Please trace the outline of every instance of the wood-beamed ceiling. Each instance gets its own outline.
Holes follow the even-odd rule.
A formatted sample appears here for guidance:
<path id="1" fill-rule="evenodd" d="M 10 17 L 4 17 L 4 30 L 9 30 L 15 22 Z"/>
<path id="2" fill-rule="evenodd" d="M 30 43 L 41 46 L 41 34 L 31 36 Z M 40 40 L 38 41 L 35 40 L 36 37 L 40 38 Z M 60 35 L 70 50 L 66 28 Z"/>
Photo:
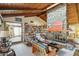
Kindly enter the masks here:
<path id="1" fill-rule="evenodd" d="M 36 16 L 39 15 L 37 13 L 28 13 L 26 14 L 26 13 L 17 13 L 17 14 L 2 14 L 3 17 L 12 17 L 12 16 L 25 16 L 26 17 Z M 39 14 L 40 14 L 40 13 Z"/>
<path id="2" fill-rule="evenodd" d="M 79 23 L 79 4 L 73 3 L 74 4 L 70 3 L 68 4 L 67 5 L 67 13 L 68 23 L 70 24 L 74 24 Z"/>
<path id="3" fill-rule="evenodd" d="M 6 3 L 8 4 L 1 3 L 0 5 L 0 9 L 2 9 L 9 10 L 7 9 L 12 10 L 42 10 L 48 7 L 49 6 L 53 4 L 49 3 Z"/>
<path id="4" fill-rule="evenodd" d="M 37 16 L 43 19 L 45 21 L 47 20 L 47 14 L 46 14 L 47 12 L 46 11 L 47 11 L 55 6 L 56 6 L 56 3 L 0 3 L 0 14 L 2 14 L 3 17 L 11 17 L 11 16 L 25 16 L 25 17 Z M 79 23 L 79 4 L 74 3 L 73 5 L 72 3 L 67 4 L 67 17 L 68 17 L 68 22 L 69 24 L 75 24 L 75 23 Z M 57 4 L 57 5 L 59 5 Z"/>
<path id="5" fill-rule="evenodd" d="M 11 16 L 25 16 L 25 17 L 30 17 L 30 16 L 37 16 L 43 19 L 45 22 L 47 18 L 46 12 L 48 10 L 55 6 L 55 3 L 0 3 L 0 14 L 2 14 L 3 17 L 11 17 Z M 46 8 L 50 7 L 49 9 Z M 51 5 L 54 5 L 54 6 Z M 52 6 L 52 7 L 51 6 Z"/>

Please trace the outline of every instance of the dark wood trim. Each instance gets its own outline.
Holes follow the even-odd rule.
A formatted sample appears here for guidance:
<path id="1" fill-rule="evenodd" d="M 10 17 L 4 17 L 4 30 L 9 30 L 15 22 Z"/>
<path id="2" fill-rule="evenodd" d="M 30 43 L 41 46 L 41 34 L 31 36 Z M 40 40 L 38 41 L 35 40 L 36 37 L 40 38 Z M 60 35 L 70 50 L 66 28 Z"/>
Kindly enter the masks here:
<path id="1" fill-rule="evenodd" d="M 18 16 L 25 16 L 26 17 L 35 16 L 39 14 L 42 14 L 40 13 L 16 13 L 14 14 L 2 14 L 3 17 L 7 17 Z"/>
<path id="2" fill-rule="evenodd" d="M 39 16 L 45 13 L 47 13 L 47 11 L 45 11 L 41 13 L 35 16 Z"/>
<path id="3" fill-rule="evenodd" d="M 79 22 L 79 13 L 78 4 L 75 3 L 76 9 L 76 11 L 78 19 L 78 24 Z"/>
<path id="4" fill-rule="evenodd" d="M 68 11 L 69 13 L 68 6 L 70 5 L 66 4 L 66 14 L 67 24 L 67 28 L 69 28 L 68 17 Z"/>

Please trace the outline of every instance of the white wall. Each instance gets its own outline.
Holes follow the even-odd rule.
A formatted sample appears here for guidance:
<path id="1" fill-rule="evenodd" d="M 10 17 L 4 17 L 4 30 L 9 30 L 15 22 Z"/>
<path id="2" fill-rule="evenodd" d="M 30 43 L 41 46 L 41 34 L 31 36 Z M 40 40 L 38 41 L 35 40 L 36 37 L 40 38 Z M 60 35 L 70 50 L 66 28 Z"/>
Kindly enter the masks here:
<path id="1" fill-rule="evenodd" d="M 4 17 L 3 20 L 6 21 L 10 21 L 14 22 L 15 21 L 15 17 Z"/>
<path id="2" fill-rule="evenodd" d="M 28 17 L 24 18 L 23 22 L 27 22 L 29 25 L 31 20 L 32 21 L 35 22 L 33 24 L 38 26 L 41 25 L 45 25 L 46 23 L 44 20 L 36 16 L 32 17 Z"/>
<path id="3" fill-rule="evenodd" d="M 21 19 L 22 17 L 22 23 L 28 22 L 26 23 L 30 24 L 30 21 L 33 21 L 36 26 L 37 24 L 37 26 L 46 24 L 46 22 L 42 19 L 36 16 L 30 17 L 26 17 L 20 16 Z M 5 20 L 3 21 L 8 21 L 15 22 L 15 17 L 7 17 L 3 18 Z"/>
<path id="4" fill-rule="evenodd" d="M 8 21 L 15 22 L 15 18 L 17 18 L 18 17 L 23 19 L 25 17 L 23 16 L 19 16 L 15 17 L 3 17 L 3 18 L 4 21 Z"/>

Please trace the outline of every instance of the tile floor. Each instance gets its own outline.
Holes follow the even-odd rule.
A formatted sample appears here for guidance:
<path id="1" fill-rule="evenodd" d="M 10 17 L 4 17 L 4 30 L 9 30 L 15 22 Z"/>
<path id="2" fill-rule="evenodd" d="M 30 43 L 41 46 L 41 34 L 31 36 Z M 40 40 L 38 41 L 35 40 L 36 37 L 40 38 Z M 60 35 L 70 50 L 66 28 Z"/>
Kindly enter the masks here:
<path id="1" fill-rule="evenodd" d="M 29 47 L 27 46 L 23 43 L 19 43 L 14 45 L 10 48 L 14 49 L 14 50 L 16 54 L 16 56 L 32 56 L 32 47 Z M 15 42 L 21 41 L 21 37 L 19 36 L 17 37 L 11 38 L 10 41 Z"/>
<path id="2" fill-rule="evenodd" d="M 9 40 L 9 41 L 16 42 L 21 41 L 21 36 L 16 36 L 18 37 L 14 37 Z"/>
<path id="3" fill-rule="evenodd" d="M 14 49 L 14 50 L 16 54 L 16 56 L 33 56 L 32 53 L 32 48 L 25 45 L 26 44 L 20 43 L 15 45 L 14 45 L 10 48 Z"/>

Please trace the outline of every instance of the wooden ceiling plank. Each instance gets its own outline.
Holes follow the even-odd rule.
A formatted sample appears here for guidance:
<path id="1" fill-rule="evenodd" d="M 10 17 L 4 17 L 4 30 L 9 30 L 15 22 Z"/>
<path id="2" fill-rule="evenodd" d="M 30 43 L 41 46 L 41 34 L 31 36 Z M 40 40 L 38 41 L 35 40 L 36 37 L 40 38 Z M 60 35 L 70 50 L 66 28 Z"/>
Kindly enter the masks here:
<path id="1" fill-rule="evenodd" d="M 68 23 L 71 24 L 78 23 L 78 16 L 76 6 L 76 4 L 67 4 L 67 8 L 68 6 L 67 11 L 68 9 L 67 13 L 68 17 L 67 15 L 68 19 Z M 70 8 L 69 9 L 69 7 L 70 7 Z M 71 13 L 71 11 L 72 11 L 72 12 Z"/>
<path id="2" fill-rule="evenodd" d="M 42 10 L 45 6 L 49 5 L 49 3 L 45 4 L 46 3 L 37 3 L 39 4 L 34 3 L 30 4 L 32 3 L 27 4 L 29 3 L 22 4 L 24 3 L 19 4 L 21 3 L 16 4 L 18 3 L 4 3 L 6 4 L 2 3 L 0 5 L 0 9 L 8 9 L 6 10 L 10 9 L 13 10 L 11 9 L 16 10 L 30 10 L 28 9 L 35 10 Z"/>
<path id="3" fill-rule="evenodd" d="M 11 10 L 9 9 L 15 10 L 13 9 L 18 10 L 20 11 L 14 12 L 10 11 L 12 12 L 8 11 L 10 12 L 6 12 L 4 13 L 3 11 L 2 15 L 5 16 L 20 16 L 20 15 L 28 17 L 26 16 L 38 16 L 42 18 L 46 21 L 46 17 L 45 13 L 50 9 L 58 5 L 59 4 L 54 4 L 54 6 L 52 2 L 51 4 L 49 3 L 36 3 L 38 4 L 32 3 L 33 4 L 26 3 L 22 4 L 18 4 L 14 3 L 16 4 L 0 4 L 0 8 L 2 9 L 6 9 L 4 10 L 8 9 Z M 30 12 L 26 12 L 29 10 L 30 10 Z M 18 8 L 17 9 L 17 7 L 18 7 Z M 22 13 L 22 11 L 23 11 L 23 12 Z"/>

